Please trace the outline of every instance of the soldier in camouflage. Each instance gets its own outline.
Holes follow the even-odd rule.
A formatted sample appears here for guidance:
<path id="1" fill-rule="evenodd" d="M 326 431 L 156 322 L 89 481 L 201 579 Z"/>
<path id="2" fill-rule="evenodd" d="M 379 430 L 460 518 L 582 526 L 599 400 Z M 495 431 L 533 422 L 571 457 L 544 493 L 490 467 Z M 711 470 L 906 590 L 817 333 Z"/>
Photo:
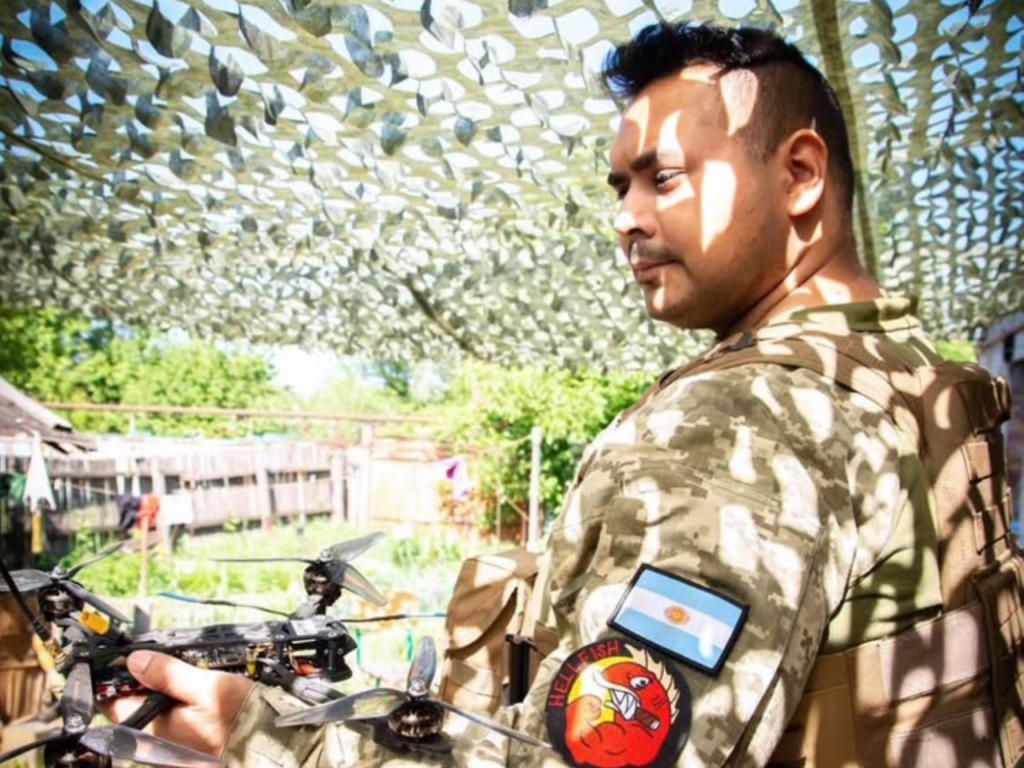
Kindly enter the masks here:
<path id="1" fill-rule="evenodd" d="M 746 618 L 717 675 L 677 663 L 692 698 L 692 726 L 685 747 L 671 758 L 681 768 L 767 765 L 782 738 L 818 654 L 847 648 L 935 615 L 940 606 L 935 530 L 921 513 L 928 490 L 908 441 L 879 405 L 811 370 L 772 364 L 752 364 L 665 380 L 600 434 L 586 451 L 543 558 L 541 621 L 557 633 L 560 647 L 545 660 L 525 702 L 498 715 L 527 734 L 546 740 L 545 698 L 559 666 L 571 650 L 613 633 L 606 624 L 641 564 L 650 564 L 749 607 Z M 708 328 L 722 340 L 781 322 L 810 321 L 843 332 L 893 339 L 911 356 L 932 354 L 907 299 L 887 297 L 857 261 L 853 229 L 853 171 L 842 114 L 831 87 L 797 50 L 768 32 L 687 25 L 656 25 L 616 50 L 607 63 L 606 83 L 629 102 L 612 149 L 609 182 L 620 199 L 614 225 L 650 316 L 684 329 Z M 232 768 L 306 768 L 435 762 L 476 766 L 561 766 L 560 755 L 472 729 L 449 757 L 397 756 L 346 727 L 275 729 L 273 717 L 300 707 L 284 693 L 152 654 L 137 653 L 128 662 L 137 679 L 186 703 L 156 723 L 156 734 L 223 756 Z M 870 611 L 861 610 L 863 596 L 872 596 Z"/>

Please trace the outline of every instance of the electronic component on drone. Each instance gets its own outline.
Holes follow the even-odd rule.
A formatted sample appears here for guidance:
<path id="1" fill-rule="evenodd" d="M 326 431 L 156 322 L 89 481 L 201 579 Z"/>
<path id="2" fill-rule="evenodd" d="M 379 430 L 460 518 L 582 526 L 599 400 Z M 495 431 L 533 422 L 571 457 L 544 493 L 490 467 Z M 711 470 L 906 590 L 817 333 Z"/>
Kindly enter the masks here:
<path id="1" fill-rule="evenodd" d="M 195 666 L 241 674 L 260 681 L 260 666 L 257 662 L 264 659 L 277 661 L 297 675 L 313 677 L 332 683 L 347 679 L 353 674 L 343 657 L 356 648 L 356 643 L 342 622 L 330 617 L 315 615 L 310 618 L 240 625 L 236 624 L 218 625 L 201 628 L 157 630 L 137 636 L 127 644 L 113 642 L 102 636 L 86 638 L 70 651 L 91 658 L 112 660 L 138 650 L 149 650 L 173 655 Z M 95 694 L 100 700 L 139 692 L 140 688 L 123 666 L 108 664 L 95 671 Z"/>

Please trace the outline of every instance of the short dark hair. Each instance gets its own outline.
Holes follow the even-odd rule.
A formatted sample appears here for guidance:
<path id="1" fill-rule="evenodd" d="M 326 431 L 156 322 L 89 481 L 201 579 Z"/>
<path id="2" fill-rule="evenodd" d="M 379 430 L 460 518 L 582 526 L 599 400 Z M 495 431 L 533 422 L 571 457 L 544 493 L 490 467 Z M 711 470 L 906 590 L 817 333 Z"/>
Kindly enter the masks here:
<path id="1" fill-rule="evenodd" d="M 631 41 L 615 48 L 607 57 L 602 75 L 605 85 L 612 94 L 621 98 L 633 98 L 653 82 L 694 65 L 714 65 L 725 71 L 748 70 L 758 78 L 759 93 L 750 124 L 751 130 L 744 132 L 745 142 L 755 156 L 764 161 L 795 129 L 813 126 L 829 150 L 829 169 L 839 188 L 847 213 L 853 209 L 854 173 L 845 121 L 836 94 L 824 76 L 808 62 L 797 48 L 772 32 L 753 28 L 728 29 L 712 23 L 696 24 L 688 22 L 673 24 L 663 22 L 646 27 Z"/>

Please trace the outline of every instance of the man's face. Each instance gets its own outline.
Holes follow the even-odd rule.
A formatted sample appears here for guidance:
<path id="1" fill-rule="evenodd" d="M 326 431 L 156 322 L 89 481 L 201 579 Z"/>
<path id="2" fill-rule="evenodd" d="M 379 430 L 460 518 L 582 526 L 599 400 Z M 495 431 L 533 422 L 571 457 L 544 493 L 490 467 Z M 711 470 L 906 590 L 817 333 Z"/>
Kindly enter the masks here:
<path id="1" fill-rule="evenodd" d="M 752 157 L 742 140 L 757 92 L 756 78 L 742 71 L 722 77 L 712 67 L 692 67 L 648 85 L 628 107 L 612 149 L 609 182 L 621 198 L 614 225 L 637 282 L 643 290 L 647 311 L 653 317 L 683 328 L 710 328 L 723 335 L 774 287 L 784 274 L 787 217 L 782 201 L 784 188 L 772 173 L 772 164 Z"/>

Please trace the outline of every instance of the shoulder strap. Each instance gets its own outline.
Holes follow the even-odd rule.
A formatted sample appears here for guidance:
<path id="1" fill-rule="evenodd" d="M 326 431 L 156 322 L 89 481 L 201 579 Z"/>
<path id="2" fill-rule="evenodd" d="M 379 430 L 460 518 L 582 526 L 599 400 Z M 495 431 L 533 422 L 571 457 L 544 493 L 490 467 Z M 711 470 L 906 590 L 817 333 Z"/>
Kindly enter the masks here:
<path id="1" fill-rule="evenodd" d="M 811 324 L 791 323 L 768 327 L 727 339 L 702 358 L 661 378 L 658 391 L 683 377 L 754 363 L 765 363 L 808 368 L 876 402 L 913 441 L 928 473 L 939 539 L 944 605 L 948 611 L 970 601 L 970 577 L 1008 546 L 1009 513 L 999 425 L 1008 415 L 1005 381 L 994 379 L 982 368 L 922 358 L 916 364 L 900 358 L 896 345 L 882 338 L 858 333 L 843 334 Z"/>
<path id="2" fill-rule="evenodd" d="M 875 402 L 903 429 L 914 438 L 920 452 L 924 448 L 921 426 L 924 417 L 921 381 L 913 369 L 898 357 L 884 341 L 859 333 L 838 334 L 833 329 L 805 323 L 787 323 L 759 329 L 755 334 L 748 331 L 725 340 L 706 355 L 681 368 L 666 374 L 655 386 L 659 391 L 678 379 L 712 371 L 757 363 L 776 364 L 798 368 L 807 368 L 829 378 Z"/>

